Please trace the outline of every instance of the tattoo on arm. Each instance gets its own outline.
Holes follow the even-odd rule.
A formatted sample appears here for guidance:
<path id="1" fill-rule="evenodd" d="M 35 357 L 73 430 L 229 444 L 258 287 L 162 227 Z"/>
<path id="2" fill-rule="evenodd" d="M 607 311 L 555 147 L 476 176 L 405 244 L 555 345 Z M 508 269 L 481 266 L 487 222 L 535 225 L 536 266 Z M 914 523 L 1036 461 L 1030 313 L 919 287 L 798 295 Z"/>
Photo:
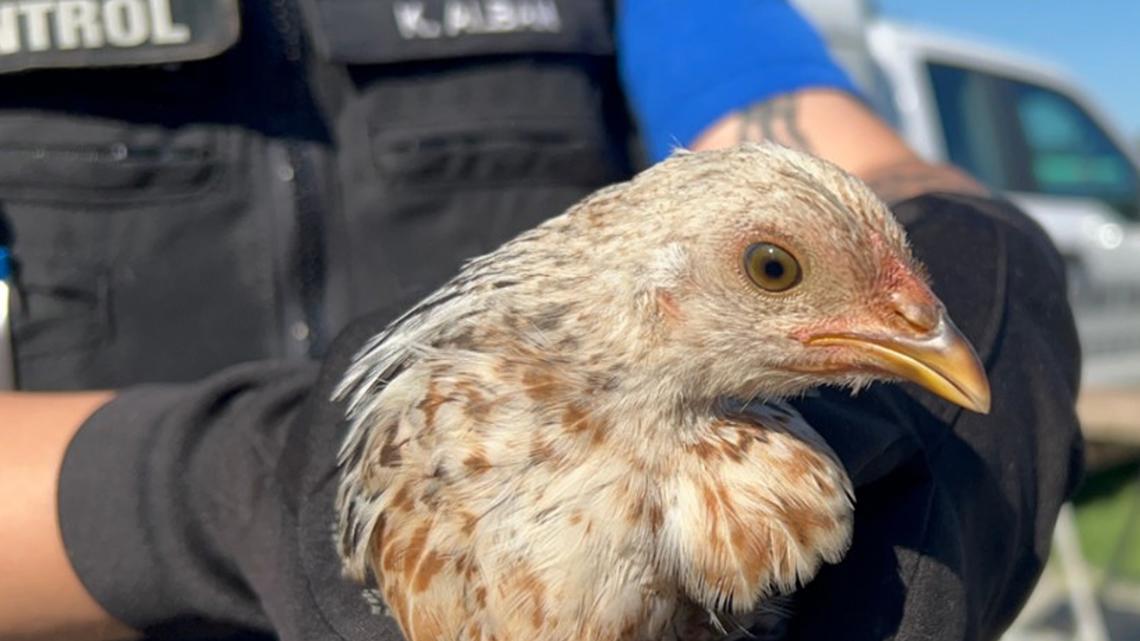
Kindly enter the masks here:
<path id="1" fill-rule="evenodd" d="M 740 127 L 738 138 L 740 142 L 750 142 L 770 141 L 791 148 L 810 153 L 813 151 L 811 146 L 798 123 L 798 98 L 796 94 L 784 94 L 751 105 L 740 112 Z"/>
<path id="2" fill-rule="evenodd" d="M 887 204 L 894 204 L 915 196 L 937 192 L 987 196 L 993 196 L 992 192 L 964 172 L 952 166 L 931 164 L 919 159 L 915 159 L 877 170 L 865 177 L 866 184 Z"/>
<path id="3" fill-rule="evenodd" d="M 921 194 L 937 192 L 989 196 L 991 192 L 963 171 L 949 165 L 938 165 L 927 162 L 917 157 L 883 125 L 879 126 L 886 134 L 877 133 L 874 129 L 864 137 L 870 145 L 876 136 L 890 135 L 890 140 L 900 151 L 892 156 L 874 158 L 881 163 L 877 169 L 856 172 L 880 198 L 890 205 Z M 803 152 L 814 154 L 836 161 L 825 139 L 817 138 L 818 150 L 810 143 L 803 127 L 802 92 L 794 92 L 776 96 L 753 104 L 736 113 L 738 121 L 737 142 L 757 142 L 768 141 Z M 837 118 L 848 112 L 835 111 L 834 104 L 824 117 L 815 112 L 814 118 L 826 117 Z"/>

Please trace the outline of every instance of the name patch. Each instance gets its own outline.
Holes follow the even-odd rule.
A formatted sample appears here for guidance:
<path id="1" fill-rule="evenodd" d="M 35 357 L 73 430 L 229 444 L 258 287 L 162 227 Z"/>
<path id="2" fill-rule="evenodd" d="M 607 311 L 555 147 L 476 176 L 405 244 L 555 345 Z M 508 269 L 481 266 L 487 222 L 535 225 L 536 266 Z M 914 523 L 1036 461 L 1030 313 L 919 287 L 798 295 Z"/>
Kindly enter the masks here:
<path id="1" fill-rule="evenodd" d="M 77 68 L 161 64 L 196 60 L 214 56 L 235 44 L 240 34 L 240 19 L 238 0 L 0 0 L 0 73 L 45 68 Z"/>
<path id="2" fill-rule="evenodd" d="M 613 51 L 608 0 L 299 0 L 319 54 L 330 61 L 349 64 L 383 64 L 489 55 L 551 53 L 610 55 Z"/>
<path id="3" fill-rule="evenodd" d="M 561 20 L 557 4 L 552 0 L 445 0 L 439 15 L 430 15 L 424 1 L 403 1 L 393 3 L 394 17 L 398 32 L 403 39 L 454 37 L 467 35 L 527 32 L 543 32 L 556 33 L 561 30 Z"/>

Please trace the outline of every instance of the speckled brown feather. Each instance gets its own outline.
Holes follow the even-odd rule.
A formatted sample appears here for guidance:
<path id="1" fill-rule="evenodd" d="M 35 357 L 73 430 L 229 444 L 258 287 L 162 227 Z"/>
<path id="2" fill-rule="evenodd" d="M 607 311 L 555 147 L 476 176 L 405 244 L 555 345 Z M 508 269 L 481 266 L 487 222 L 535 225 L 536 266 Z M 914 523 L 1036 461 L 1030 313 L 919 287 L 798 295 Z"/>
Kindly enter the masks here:
<path id="1" fill-rule="evenodd" d="M 340 550 L 348 574 L 362 580 L 371 571 L 408 639 L 530 639 L 618 641 L 720 638 L 723 615 L 742 616 L 810 579 L 822 562 L 837 562 L 849 542 L 852 517 L 851 490 L 846 474 L 822 439 L 780 399 L 822 384 L 863 385 L 866 374 L 812 376 L 788 366 L 803 356 L 789 336 L 793 329 L 874 299 L 892 261 L 917 272 L 899 225 L 862 184 L 826 163 L 778 147 L 750 146 L 730 151 L 678 154 L 630 182 L 602 190 L 560 216 L 467 265 L 457 278 L 403 316 L 362 350 L 337 393 L 349 403 L 350 432 L 341 453 Z M 740 273 L 740 250 L 755 239 L 775 238 L 793 249 L 805 266 L 804 291 L 779 298 L 758 294 Z"/>

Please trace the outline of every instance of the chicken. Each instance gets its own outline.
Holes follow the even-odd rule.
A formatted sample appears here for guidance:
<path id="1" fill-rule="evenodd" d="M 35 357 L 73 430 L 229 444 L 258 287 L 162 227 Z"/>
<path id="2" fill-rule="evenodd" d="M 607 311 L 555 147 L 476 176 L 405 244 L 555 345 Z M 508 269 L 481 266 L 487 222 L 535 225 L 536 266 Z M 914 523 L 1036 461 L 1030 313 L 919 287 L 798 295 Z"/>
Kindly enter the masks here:
<path id="1" fill-rule="evenodd" d="M 781 147 L 752 145 L 726 151 L 679 153 L 625 183 L 600 190 L 561 215 L 468 263 L 457 277 L 398 319 L 360 351 L 336 392 L 348 407 L 338 500 L 340 553 L 349 575 L 363 581 L 371 574 L 408 639 L 619 641 L 718 638 L 725 623 L 808 581 L 823 562 L 838 562 L 849 544 L 853 518 L 852 489 L 845 471 L 824 442 L 784 400 L 825 384 L 859 389 L 876 380 L 907 379 L 965 408 L 987 412 L 989 385 L 976 356 L 930 289 L 897 221 L 861 182 L 826 162 Z"/>

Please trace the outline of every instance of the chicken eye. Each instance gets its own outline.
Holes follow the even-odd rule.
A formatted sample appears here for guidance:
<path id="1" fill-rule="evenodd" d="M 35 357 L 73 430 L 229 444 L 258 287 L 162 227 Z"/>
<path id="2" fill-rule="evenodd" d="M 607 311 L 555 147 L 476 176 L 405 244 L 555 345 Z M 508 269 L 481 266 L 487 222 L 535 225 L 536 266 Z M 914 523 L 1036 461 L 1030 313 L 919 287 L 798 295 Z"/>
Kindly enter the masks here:
<path id="1" fill-rule="evenodd" d="M 744 255 L 745 268 L 749 276 L 756 285 L 768 291 L 775 292 L 781 292 L 789 289 L 799 283 L 801 279 L 801 269 L 797 260 L 786 250 L 776 245 L 769 243 L 756 243 L 749 246 Z"/>

